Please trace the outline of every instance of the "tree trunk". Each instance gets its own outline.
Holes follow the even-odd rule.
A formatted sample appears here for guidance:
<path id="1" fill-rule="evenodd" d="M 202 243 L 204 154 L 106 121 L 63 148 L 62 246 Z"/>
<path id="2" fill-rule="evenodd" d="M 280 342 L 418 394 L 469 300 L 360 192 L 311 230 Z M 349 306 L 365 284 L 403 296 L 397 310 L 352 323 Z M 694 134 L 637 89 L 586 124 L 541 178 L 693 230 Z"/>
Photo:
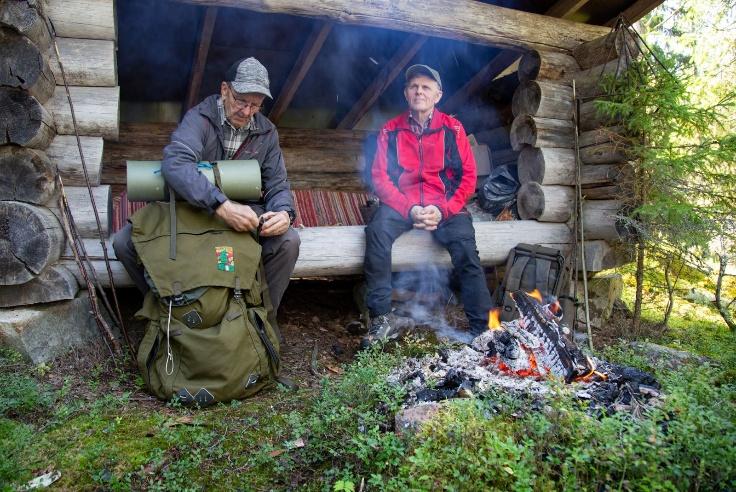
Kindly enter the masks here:
<path id="1" fill-rule="evenodd" d="M 64 189 L 74 221 L 80 237 L 85 238 L 99 238 L 98 231 L 93 209 L 88 190 L 86 187 L 70 187 L 64 187 Z M 111 231 L 112 218 L 113 212 L 112 207 L 111 192 L 109 184 L 92 188 L 93 194 L 101 225 L 103 237 L 108 237 Z M 60 208 L 56 207 L 51 209 L 58 218 L 62 218 Z"/>
<path id="2" fill-rule="evenodd" d="M 637 242 L 637 261 L 635 277 L 636 281 L 635 299 L 633 313 L 633 330 L 634 336 L 638 336 L 641 332 L 641 314 L 643 299 L 644 267 L 645 269 L 645 243 L 643 239 L 639 239 Z"/>
<path id="3" fill-rule="evenodd" d="M 86 186 L 76 137 L 69 135 L 57 135 L 52 141 L 46 152 L 49 159 L 57 168 L 65 186 Z M 100 185 L 100 174 L 104 143 L 102 137 L 93 137 L 81 136 L 80 140 L 91 186 L 96 186 Z"/>
<path id="4" fill-rule="evenodd" d="M 583 164 L 611 164 L 624 162 L 628 160 L 628 156 L 623 145 L 616 143 L 603 143 L 586 147 L 580 148 L 580 158 Z"/>
<path id="5" fill-rule="evenodd" d="M 625 59 L 619 58 L 597 66 L 575 73 L 572 78 L 575 82 L 575 92 L 577 98 L 588 98 L 601 95 L 605 93 L 601 83 L 606 79 L 612 77 L 616 78 L 623 74 L 629 66 Z"/>
<path id="6" fill-rule="evenodd" d="M 54 195 L 56 188 L 55 174 L 56 170 L 43 152 L 16 146 L 0 146 L 0 200 L 18 201 L 42 205 L 47 203 Z"/>
<path id="7" fill-rule="evenodd" d="M 99 136 L 114 140 L 118 139 L 119 109 L 119 87 L 69 87 L 74 108 L 79 134 L 90 136 Z M 46 105 L 49 110 L 53 115 L 57 133 L 65 135 L 71 135 L 75 133 L 66 92 L 63 86 L 57 86 L 53 96 Z"/>
<path id="8" fill-rule="evenodd" d="M 46 208 L 15 201 L 0 201 L 0 264 L 0 285 L 16 285 L 25 283 L 31 280 L 41 273 L 47 266 L 57 261 L 63 248 L 64 238 L 61 226 L 55 216 Z"/>
<path id="9" fill-rule="evenodd" d="M 0 65 L 0 86 L 7 86 L 24 90 L 41 103 L 45 103 L 53 94 L 55 81 L 47 60 L 30 40 L 18 33 L 7 28 L 0 28 L 0 60 L 4 61 Z"/>
<path id="10" fill-rule="evenodd" d="M 35 98 L 18 89 L 0 88 L 0 136 L 0 144 L 12 143 L 42 150 L 46 148 L 55 134 L 52 116 Z"/>
<path id="11" fill-rule="evenodd" d="M 44 19 L 40 0 L 33 0 L 11 1 L 7 0 L 0 3 L 0 25 L 12 28 L 21 34 L 29 38 L 38 48 L 44 54 L 52 41 Z"/>
<path id="12" fill-rule="evenodd" d="M 117 85 L 116 59 L 115 45 L 114 41 L 104 40 L 78 39 L 65 38 L 56 38 L 67 84 L 71 86 L 102 87 L 113 87 Z M 58 84 L 62 86 L 63 82 L 55 51 L 49 51 L 51 69 Z"/>
<path id="13" fill-rule="evenodd" d="M 77 281 L 72 273 L 66 268 L 60 265 L 51 265 L 43 270 L 39 276 L 19 286 L 0 286 L 0 308 L 46 303 L 74 299 L 79 289 Z"/>
<path id="14" fill-rule="evenodd" d="M 537 50 L 533 50 L 523 55 L 519 64 L 518 73 L 518 77 L 521 83 L 532 80 L 541 80 L 558 81 L 569 84 L 572 74 L 580 70 L 578 63 L 573 57 L 565 53 Z"/>
<path id="15" fill-rule="evenodd" d="M 638 50 L 635 39 L 633 35 L 627 35 L 622 31 L 613 31 L 606 35 L 583 43 L 573 48 L 572 54 L 580 66 L 581 70 L 585 70 L 621 57 L 629 58 L 637 56 Z"/>
<path id="16" fill-rule="evenodd" d="M 519 215 L 523 220 L 534 219 L 540 222 L 552 222 L 561 223 L 566 222 L 570 219 L 574 206 L 574 188 L 566 186 L 543 186 L 535 182 L 529 182 L 521 186 L 517 194 L 517 206 Z"/>
<path id="17" fill-rule="evenodd" d="M 515 116 L 524 115 L 565 120 L 572 120 L 573 108 L 572 89 L 568 86 L 548 82 L 534 81 L 528 81 L 521 84 L 514 94 L 512 101 L 512 111 Z"/>
<path id="18" fill-rule="evenodd" d="M 574 129 L 572 121 L 535 117 L 527 115 L 520 115 L 514 118 L 511 129 L 511 143 L 514 150 L 521 150 L 523 144 L 527 144 L 531 146 L 540 148 L 544 147 L 559 148 L 572 148 L 574 143 Z"/>
<path id="19" fill-rule="evenodd" d="M 117 40 L 114 0 L 56 0 L 48 3 L 46 10 L 49 19 L 53 22 L 57 37 L 113 40 Z"/>
<path id="20" fill-rule="evenodd" d="M 716 306 L 722 318 L 732 332 L 736 332 L 736 324 L 729 310 L 730 305 L 724 305 L 722 298 L 722 288 L 723 280 L 726 274 L 726 270 L 729 262 L 729 256 L 722 254 L 718 254 L 719 262 L 719 269 L 716 286 L 715 299 Z"/>
<path id="21" fill-rule="evenodd" d="M 264 2 L 260 0 L 184 0 L 190 3 L 201 5 L 231 7 L 270 13 L 277 13 L 318 18 L 337 22 L 409 32 L 428 36 L 453 39 L 474 43 L 514 49 L 524 48 L 557 51 L 570 51 L 581 43 L 605 35 L 611 29 L 504 8 L 485 3 L 467 0 L 426 0 L 419 9 L 415 4 L 385 0 L 366 2 L 356 2 L 349 0 L 284 0 L 277 2 Z"/>
<path id="22" fill-rule="evenodd" d="M 521 184 L 536 182 L 543 185 L 566 185 L 571 186 L 575 184 L 576 178 L 575 151 L 571 149 L 555 148 L 537 148 L 525 145 L 518 156 L 518 177 Z"/>

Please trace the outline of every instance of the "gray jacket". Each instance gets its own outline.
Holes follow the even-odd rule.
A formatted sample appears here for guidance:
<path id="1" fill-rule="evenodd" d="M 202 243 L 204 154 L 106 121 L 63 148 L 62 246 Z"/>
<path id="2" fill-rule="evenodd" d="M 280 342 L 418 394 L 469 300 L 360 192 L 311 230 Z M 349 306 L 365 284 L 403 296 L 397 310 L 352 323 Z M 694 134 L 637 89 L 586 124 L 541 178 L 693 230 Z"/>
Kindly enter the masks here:
<path id="1" fill-rule="evenodd" d="M 179 125 L 172 135 L 170 144 L 165 147 L 162 165 L 162 174 L 168 185 L 172 187 L 178 195 L 194 206 L 206 209 L 211 213 L 222 203 L 227 200 L 226 196 L 195 168 L 199 161 L 216 161 L 225 159 L 225 154 L 222 131 L 217 105 L 217 95 L 212 95 L 188 111 Z M 287 211 L 293 219 L 295 211 L 277 131 L 273 123 L 260 113 L 254 115 L 257 129 L 253 130 L 246 138 L 239 159 L 258 159 L 261 169 L 262 198 L 256 202 L 245 202 L 250 205 L 257 205 L 268 211 Z"/>

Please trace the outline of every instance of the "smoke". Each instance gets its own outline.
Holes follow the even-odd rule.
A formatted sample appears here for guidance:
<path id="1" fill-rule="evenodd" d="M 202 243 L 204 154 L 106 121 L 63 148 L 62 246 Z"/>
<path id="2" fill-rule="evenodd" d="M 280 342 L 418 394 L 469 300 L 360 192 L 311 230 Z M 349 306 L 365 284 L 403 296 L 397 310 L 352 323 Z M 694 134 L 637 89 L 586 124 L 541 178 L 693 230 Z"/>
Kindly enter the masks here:
<path id="1" fill-rule="evenodd" d="M 459 302 L 451 287 L 451 271 L 430 264 L 420 271 L 400 272 L 394 275 L 393 286 L 400 299 L 396 309 L 397 315 L 411 318 L 417 326 L 425 327 L 434 331 L 437 336 L 468 344 L 473 338 L 469 331 L 458 329 L 448 318 L 448 314 Z"/>

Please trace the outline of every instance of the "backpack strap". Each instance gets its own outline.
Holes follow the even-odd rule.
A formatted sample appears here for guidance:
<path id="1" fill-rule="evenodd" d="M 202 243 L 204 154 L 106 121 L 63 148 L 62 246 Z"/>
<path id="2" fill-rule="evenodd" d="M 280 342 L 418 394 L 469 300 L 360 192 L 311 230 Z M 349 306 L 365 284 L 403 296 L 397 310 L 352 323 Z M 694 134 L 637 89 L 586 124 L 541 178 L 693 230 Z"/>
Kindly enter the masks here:
<path id="1" fill-rule="evenodd" d="M 170 229 L 170 251 L 169 256 L 171 260 L 176 260 L 176 238 L 177 232 L 176 209 L 175 193 L 172 187 L 169 185 L 169 207 Z"/>

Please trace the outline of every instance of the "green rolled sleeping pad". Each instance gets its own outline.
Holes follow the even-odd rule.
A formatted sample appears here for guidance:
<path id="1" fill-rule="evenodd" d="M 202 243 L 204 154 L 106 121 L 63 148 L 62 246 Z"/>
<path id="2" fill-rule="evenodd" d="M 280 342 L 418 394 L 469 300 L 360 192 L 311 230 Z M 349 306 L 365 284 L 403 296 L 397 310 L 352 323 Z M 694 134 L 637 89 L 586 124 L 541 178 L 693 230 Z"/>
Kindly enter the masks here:
<path id="1" fill-rule="evenodd" d="M 215 169 L 219 172 L 220 189 L 230 199 L 246 201 L 251 200 L 258 200 L 261 196 L 261 182 L 260 167 L 257 160 L 225 160 L 216 162 L 201 162 L 197 164 L 197 168 L 211 183 L 216 184 Z M 126 161 L 127 167 L 126 179 L 127 187 L 127 200 L 132 201 L 156 201 L 167 200 L 169 195 L 167 186 L 161 172 L 161 161 Z"/>

